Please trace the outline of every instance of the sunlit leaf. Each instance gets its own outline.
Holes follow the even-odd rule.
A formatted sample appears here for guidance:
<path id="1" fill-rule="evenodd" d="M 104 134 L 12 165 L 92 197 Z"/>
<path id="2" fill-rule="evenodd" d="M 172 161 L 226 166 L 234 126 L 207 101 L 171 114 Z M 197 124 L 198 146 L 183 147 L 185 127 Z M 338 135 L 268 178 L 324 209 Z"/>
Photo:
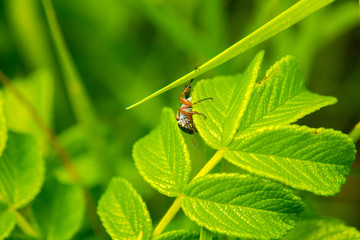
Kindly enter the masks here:
<path id="1" fill-rule="evenodd" d="M 15 208 L 19 208 L 24 206 L 32 200 L 39 192 L 44 180 L 44 162 L 40 155 L 37 143 L 35 139 L 29 136 L 11 132 L 8 135 L 7 145 L 0 159 L 0 200 L 4 201 L 11 205 Z"/>
<path id="2" fill-rule="evenodd" d="M 360 232 L 356 228 L 347 226 L 340 220 L 327 218 L 322 219 L 308 219 L 300 221 L 297 225 L 295 229 L 290 232 L 284 239 L 289 240 L 295 240 L 299 239 L 306 240 L 314 240 L 312 239 L 321 240 L 356 240 L 360 239 Z"/>
<path id="3" fill-rule="evenodd" d="M 149 134 L 135 143 L 133 150 L 133 156 L 137 168 L 146 181 L 154 188 L 165 195 L 172 196 L 176 196 L 181 193 L 183 188 L 187 184 L 191 168 L 190 162 L 190 158 L 188 150 L 175 118 L 175 114 L 171 109 L 165 108 L 162 114 L 160 125 Z"/>
<path id="4" fill-rule="evenodd" d="M 145 204 L 140 196 L 130 184 L 126 180 L 119 178 L 113 178 L 106 191 L 102 196 L 99 202 L 98 209 L 98 213 L 105 228 L 109 235 L 114 239 L 137 239 L 140 234 L 143 240 L 151 239 L 152 233 L 152 226 L 150 216 Z"/>
<path id="5" fill-rule="evenodd" d="M 241 121 L 239 129 L 239 134 L 245 131 L 253 131 L 260 127 L 267 126 L 292 123 L 306 115 L 311 113 L 325 106 L 336 103 L 336 98 L 333 97 L 323 96 L 310 92 L 306 90 L 305 83 L 301 73 L 300 68 L 293 56 L 286 56 L 272 66 L 266 73 L 265 78 L 257 83 L 248 106 Z"/>
<path id="6" fill-rule="evenodd" d="M 295 223 L 303 209 L 303 205 L 300 199 L 293 194 L 293 192 L 286 188 L 281 184 L 247 175 L 231 174 L 215 174 L 195 179 L 188 185 L 185 191 L 186 197 L 182 199 L 181 206 L 187 216 L 200 225 L 205 227 L 211 231 L 238 237 L 242 238 L 269 239 L 278 238 L 284 235 L 294 227 Z"/>
<path id="7" fill-rule="evenodd" d="M 280 181 L 295 188 L 309 191 L 323 195 L 333 195 L 340 191 L 341 185 L 345 182 L 345 178 L 355 157 L 355 148 L 351 139 L 346 135 L 340 132 L 329 129 L 312 129 L 305 126 L 301 127 L 294 125 L 292 126 L 282 126 L 264 127 L 248 133 L 239 135 L 229 147 L 229 151 L 225 152 L 225 158 L 230 162 L 253 173 Z"/>
<path id="8" fill-rule="evenodd" d="M 154 239 L 155 240 L 198 240 L 200 235 L 189 231 L 181 230 L 175 230 L 177 231 L 173 231 L 162 234 Z"/>
<path id="9" fill-rule="evenodd" d="M 61 184 L 53 180 L 48 180 L 44 185 L 41 192 L 34 201 L 32 205 L 33 215 L 43 239 L 49 239 L 60 240 L 71 239 L 73 236 L 79 229 L 82 223 L 85 207 L 84 197 L 82 191 L 78 186 L 66 184 Z"/>
<path id="10" fill-rule="evenodd" d="M 8 210 L 7 207 L 0 206 L 0 239 L 3 239 L 7 237 L 11 232 L 15 226 L 16 222 L 16 218 L 15 213 Z M 0 203 L 1 206 L 3 204 L 1 203 Z"/>
<path id="11" fill-rule="evenodd" d="M 213 97 L 213 102 L 201 103 L 194 105 L 194 110 L 204 114 L 207 118 L 205 119 L 201 116 L 194 116 L 194 120 L 200 135 L 206 141 L 208 145 L 216 149 L 222 146 L 227 146 L 232 140 L 239 126 L 241 117 L 242 118 L 254 87 L 258 74 L 264 53 L 265 52 L 260 52 L 254 59 L 243 74 L 225 77 L 216 77 L 211 80 L 202 80 L 196 84 L 193 94 L 194 102 L 209 97 Z"/>

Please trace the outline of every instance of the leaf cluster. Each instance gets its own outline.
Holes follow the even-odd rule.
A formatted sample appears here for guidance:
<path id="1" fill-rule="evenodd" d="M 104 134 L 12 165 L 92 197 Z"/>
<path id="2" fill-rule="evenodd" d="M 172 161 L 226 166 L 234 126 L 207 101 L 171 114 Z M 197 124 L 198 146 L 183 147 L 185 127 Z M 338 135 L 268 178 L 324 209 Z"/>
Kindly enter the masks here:
<path id="1" fill-rule="evenodd" d="M 217 151 L 193 180 L 189 181 L 191 170 L 191 163 L 187 146 L 184 142 L 184 137 L 177 125 L 174 112 L 168 108 L 164 108 L 160 124 L 150 133 L 136 142 L 133 148 L 133 158 L 140 173 L 149 184 L 161 193 L 170 197 L 177 197 L 173 205 L 154 231 L 153 236 L 162 239 L 180 239 L 177 234 L 184 236 L 192 233 L 161 233 L 180 207 L 189 219 L 212 232 L 243 238 L 260 239 L 273 239 L 282 237 L 294 228 L 304 209 L 304 203 L 289 187 L 325 196 L 333 195 L 339 192 L 354 159 L 355 149 L 353 142 L 347 135 L 335 130 L 320 128 L 316 129 L 294 124 L 298 119 L 323 107 L 337 102 L 335 98 L 309 92 L 306 88 L 298 64 L 293 57 L 287 56 L 278 61 L 266 72 L 265 77 L 258 80 L 260 67 L 264 53 L 260 52 L 242 74 L 200 80 L 195 86 L 192 96 L 195 101 L 209 97 L 215 100 L 194 105 L 193 110 L 205 114 L 206 119 L 194 114 L 194 121 L 200 135 L 206 144 Z M 128 182 L 116 177 L 100 200 L 98 212 L 109 234 L 115 239 L 151 239 L 152 230 L 150 217 L 144 202 Z M 249 174 L 229 173 L 208 174 L 222 158 L 236 166 L 246 170 Z M 302 229 L 293 230 L 293 236 L 300 236 Z M 316 227 L 314 235 L 322 229 Z"/>

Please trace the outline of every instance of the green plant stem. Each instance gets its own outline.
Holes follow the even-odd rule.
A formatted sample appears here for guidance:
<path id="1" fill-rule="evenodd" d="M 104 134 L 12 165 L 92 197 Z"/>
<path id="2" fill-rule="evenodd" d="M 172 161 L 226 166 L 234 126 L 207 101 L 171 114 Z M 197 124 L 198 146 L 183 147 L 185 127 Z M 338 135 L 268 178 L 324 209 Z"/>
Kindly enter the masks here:
<path id="1" fill-rule="evenodd" d="M 213 156 L 205 165 L 194 178 L 195 179 L 199 177 L 203 176 L 211 171 L 220 161 L 221 160 L 226 149 L 227 148 L 221 148 L 217 150 L 217 151 Z"/>
<path id="2" fill-rule="evenodd" d="M 359 141 L 360 137 L 360 122 L 358 122 L 349 134 L 349 136 L 353 139 L 354 143 L 358 143 L 356 142 Z"/>
<path id="3" fill-rule="evenodd" d="M 96 116 L 86 92 L 79 74 L 67 47 L 60 28 L 57 19 L 51 0 L 42 0 L 46 17 L 49 25 L 49 29 L 53 39 L 56 52 L 57 52 L 62 72 L 64 76 L 65 83 L 74 111 L 76 117 L 78 121 L 88 126 L 94 126 L 96 121 Z"/>
<path id="4" fill-rule="evenodd" d="M 155 229 L 153 233 L 153 237 L 155 237 L 161 234 L 162 232 L 170 222 L 179 210 L 180 208 L 181 199 L 185 197 L 183 196 L 178 196 L 173 203 L 161 220 Z M 199 172 L 193 179 L 203 176 L 208 173 L 219 163 L 222 158 L 226 148 L 220 148 L 207 163 Z"/>
<path id="5" fill-rule="evenodd" d="M 17 210 L 13 210 L 16 216 L 16 218 L 17 224 L 22 231 L 28 235 L 35 238 L 40 238 L 40 236 L 34 229 L 30 224 Z"/>
<path id="6" fill-rule="evenodd" d="M 161 220 L 155 229 L 153 233 L 153 237 L 155 237 L 161 234 L 162 232 L 170 222 L 176 214 L 180 208 L 181 199 L 183 198 L 182 196 L 178 196 L 173 203 Z"/>

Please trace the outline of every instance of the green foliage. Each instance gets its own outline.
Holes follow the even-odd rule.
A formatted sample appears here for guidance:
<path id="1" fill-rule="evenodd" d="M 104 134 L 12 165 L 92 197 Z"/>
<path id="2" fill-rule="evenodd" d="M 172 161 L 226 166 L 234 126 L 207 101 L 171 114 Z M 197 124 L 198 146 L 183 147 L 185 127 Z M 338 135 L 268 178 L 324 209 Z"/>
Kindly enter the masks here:
<path id="1" fill-rule="evenodd" d="M 4 151 L 2 156 L 0 158 L 0 200 L 5 202 L 14 208 L 20 208 L 28 204 L 39 192 L 44 180 L 44 163 L 42 158 L 40 155 L 35 139 L 29 136 L 12 132 L 8 132 L 7 146 Z"/>
<path id="2" fill-rule="evenodd" d="M 356 228 L 347 226 L 341 221 L 336 219 L 326 218 L 316 218 L 314 219 L 305 219 L 299 222 L 294 230 L 289 233 L 284 239 L 289 240 L 295 240 L 300 239 L 307 240 L 311 240 L 315 239 L 320 240 L 351 240 L 360 239 L 360 232 Z"/>
<path id="3" fill-rule="evenodd" d="M 98 213 L 109 235 L 114 239 L 151 239 L 152 229 L 151 220 L 146 206 L 141 197 L 131 185 L 126 180 L 119 178 L 113 178 L 106 191 L 100 199 L 98 207 Z"/>
<path id="4" fill-rule="evenodd" d="M 209 102 L 206 104 L 200 103 L 194 106 L 194 110 L 201 109 L 197 112 L 204 113 L 207 118 L 205 120 L 200 116 L 194 116 L 197 125 L 199 126 L 198 131 L 207 144 L 213 148 L 217 149 L 223 146 L 227 146 L 232 140 L 239 126 L 240 119 L 243 115 L 252 93 L 257 76 L 264 53 L 262 52 L 257 55 L 244 73 L 236 76 L 224 77 L 216 77 L 210 81 L 206 80 L 203 80 L 197 84 L 193 94 L 193 98 L 196 101 L 208 97 L 213 97 L 213 103 Z"/>
<path id="5" fill-rule="evenodd" d="M 265 127 L 259 128 L 252 132 L 245 134 L 241 134 L 233 141 L 229 147 L 229 151 L 225 152 L 225 157 L 228 161 L 253 173 L 280 181 L 294 188 L 310 191 L 317 194 L 324 195 L 333 195 L 340 191 L 341 186 L 345 181 L 345 177 L 349 172 L 350 166 L 354 160 L 355 151 L 353 142 L 348 136 L 337 131 L 322 128 L 316 129 L 308 128 L 304 126 L 300 127 L 295 125 L 289 126 L 279 126 Z"/>
<path id="6" fill-rule="evenodd" d="M 170 196 L 175 196 L 179 195 L 188 181 L 191 169 L 189 153 L 183 137 L 174 117 L 174 112 L 170 109 L 164 108 L 161 120 L 160 125 L 151 132 L 150 134 L 136 142 L 133 149 L 133 157 L 140 173 L 149 184 L 163 194 Z"/>
<path id="7" fill-rule="evenodd" d="M 47 125 L 51 126 L 53 109 L 54 81 L 49 71 L 43 70 L 38 70 L 28 77 L 24 79 L 18 79 L 14 81 L 14 85 L 36 110 Z M 17 97 L 7 88 L 4 93 L 5 107 L 5 113 L 7 124 L 9 129 L 18 132 L 30 134 L 37 139 L 42 147 L 44 147 L 45 141 L 44 134 L 35 121 L 24 104 L 25 103 L 19 101 Z"/>
<path id="8" fill-rule="evenodd" d="M 281 184 L 247 175 L 229 174 L 214 174 L 193 180 L 185 190 L 186 197 L 182 201 L 181 205 L 184 212 L 189 218 L 212 231 L 243 238 L 268 239 L 278 238 L 294 227 L 295 223 L 303 209 L 303 205 L 301 199 L 295 196 L 292 191 L 285 188 Z"/>
<path id="9" fill-rule="evenodd" d="M 264 79 L 255 84 L 249 82 L 250 87 L 247 94 L 252 94 L 250 98 L 244 98 L 242 105 L 247 107 L 237 120 L 235 136 L 226 141 L 231 144 L 221 145 L 213 140 L 225 133 L 227 121 L 232 123 L 231 114 L 227 112 L 228 106 L 232 106 L 246 94 L 236 95 L 231 99 L 232 93 L 237 87 L 236 77 L 217 77 L 210 81 L 200 81 L 195 87 L 193 95 L 195 100 L 207 97 L 214 97 L 214 103 L 205 105 L 199 104 L 194 106 L 195 110 L 208 116 L 207 120 L 200 118 L 193 118 L 200 134 L 210 147 L 217 149 L 221 147 L 226 147 L 224 155 L 226 160 L 253 173 L 280 181 L 295 188 L 309 191 L 322 195 L 333 195 L 339 191 L 354 159 L 355 149 L 351 139 L 346 135 L 333 130 L 307 128 L 288 124 L 322 107 L 336 102 L 336 98 L 313 94 L 306 90 L 298 65 L 293 57 L 287 56 L 275 64 L 268 70 Z M 256 80 L 258 68 L 253 73 Z"/>
<path id="10" fill-rule="evenodd" d="M 98 212 L 105 229 L 113 239 L 212 239 L 221 240 L 238 237 L 268 239 L 287 235 L 284 239 L 360 239 L 358 231 L 337 220 L 330 219 L 299 217 L 303 209 L 302 200 L 282 184 L 293 187 L 313 208 L 319 195 L 334 195 L 339 191 L 354 159 L 354 145 L 349 137 L 339 131 L 318 127 L 324 126 L 347 132 L 358 120 L 359 57 L 352 49 L 359 39 L 354 35 L 358 21 L 357 2 L 338 1 L 303 21 L 305 17 L 329 4 L 333 0 L 301 0 L 291 6 L 296 1 L 238 1 L 206 0 L 188 1 L 110 0 L 103 2 L 95 0 L 44 0 L 36 1 L 6 0 L 0 6 L 0 71 L 8 76 L 10 83 L 1 74 L 0 119 L 0 239 L 108 239 L 92 205 L 99 199 Z M 206 116 L 194 115 L 195 124 L 200 133 L 195 135 L 196 146 L 185 146 L 191 138 L 178 129 L 173 109 L 165 108 L 160 115 L 163 106 L 177 107 L 180 90 L 171 95 L 162 95 L 135 111 L 120 111 L 134 99 L 148 95 L 158 86 L 180 75 L 180 78 L 141 101 L 145 101 L 194 78 L 192 96 L 194 101 L 210 97 L 215 100 L 201 102 L 192 108 Z M 356 201 L 339 204 L 344 196 L 356 197 L 356 169 L 352 169 L 342 196 L 331 200 L 333 205 L 321 204 L 315 215 L 337 215 L 351 225 L 358 226 L 356 211 Z M 298 63 L 289 55 L 277 62 L 264 75 L 260 68 L 264 52 L 251 59 L 261 49 L 266 49 L 265 67 L 288 54 L 295 55 Z M 337 102 L 335 98 L 309 92 L 305 85 L 319 93 L 336 96 L 340 103 L 301 120 L 304 116 Z M 112 177 L 126 174 L 140 194 L 124 178 L 114 178 L 103 195 L 103 190 Z M 360 136 L 357 125 L 349 135 L 355 143 Z M 171 206 L 170 200 L 156 192 L 176 198 Z M 151 132 L 134 144 L 132 160 L 131 149 L 136 139 Z M 241 74 L 231 76 L 222 74 L 236 74 L 240 69 L 247 69 Z M 273 39 L 258 47 L 252 48 L 276 35 Z M 228 173 L 240 171 L 255 175 Z M 153 216 L 151 220 L 143 197 Z M 38 127 L 39 121 L 50 127 Z M 202 73 L 207 81 L 197 79 Z M 296 23 L 297 27 L 283 31 Z M 160 121 L 159 125 L 150 132 L 151 128 Z M 185 213 L 176 215 L 181 208 Z M 321 198 L 324 203 L 331 198 Z M 220 162 L 223 158 L 231 163 Z"/>
<path id="11" fill-rule="evenodd" d="M 33 217 L 40 232 L 41 237 L 44 239 L 55 239 L 53 240 L 71 239 L 73 236 L 79 229 L 82 223 L 85 207 L 84 197 L 80 188 L 74 185 L 62 184 L 53 179 L 45 183 L 40 194 L 37 197 L 32 204 Z"/>
<path id="12" fill-rule="evenodd" d="M 7 138 L 7 129 L 6 122 L 4 114 L 4 103 L 3 94 L 4 93 L 0 92 L 0 157 L 4 149 L 6 144 L 5 145 Z"/>
<path id="13" fill-rule="evenodd" d="M 173 231 L 165 233 L 153 239 L 156 240 L 198 240 L 199 238 L 199 234 L 198 234 L 183 230 L 175 230 L 177 231 Z"/>
<path id="14" fill-rule="evenodd" d="M 16 223 L 16 218 L 15 213 L 12 212 L 2 208 L 1 206 L 0 209 L 0 239 L 3 239 L 8 236 L 13 229 Z"/>
<path id="15" fill-rule="evenodd" d="M 313 112 L 325 106 L 336 103 L 336 98 L 327 96 L 323 96 L 309 92 L 306 88 L 304 80 L 298 64 L 294 57 L 290 56 L 286 56 L 272 66 L 266 73 L 264 78 L 255 85 L 249 104 L 241 120 L 239 128 L 239 132 L 254 131 L 261 127 L 292 123 L 304 116 Z"/>

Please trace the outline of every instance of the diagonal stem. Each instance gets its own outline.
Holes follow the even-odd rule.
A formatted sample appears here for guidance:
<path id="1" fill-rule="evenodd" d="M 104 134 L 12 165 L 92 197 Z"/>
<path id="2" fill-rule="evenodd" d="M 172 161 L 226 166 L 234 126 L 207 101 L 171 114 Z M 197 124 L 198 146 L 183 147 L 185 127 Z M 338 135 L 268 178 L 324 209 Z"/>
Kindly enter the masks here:
<path id="1" fill-rule="evenodd" d="M 179 210 L 181 205 L 181 199 L 185 197 L 183 196 L 178 196 L 173 203 L 166 213 L 160 221 L 153 233 L 153 237 L 160 235 L 173 218 Z M 213 156 L 205 165 L 194 178 L 194 179 L 205 175 L 211 171 L 221 160 L 223 157 L 226 148 L 222 148 L 218 149 L 216 153 Z"/>

